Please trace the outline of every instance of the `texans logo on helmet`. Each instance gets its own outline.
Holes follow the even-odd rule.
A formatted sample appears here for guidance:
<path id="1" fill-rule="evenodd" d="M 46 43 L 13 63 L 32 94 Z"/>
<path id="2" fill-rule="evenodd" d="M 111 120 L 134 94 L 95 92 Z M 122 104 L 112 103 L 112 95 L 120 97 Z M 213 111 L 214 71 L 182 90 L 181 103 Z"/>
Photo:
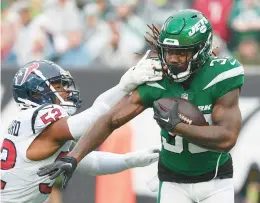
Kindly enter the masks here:
<path id="1" fill-rule="evenodd" d="M 39 63 L 34 63 L 34 64 L 25 69 L 20 69 L 22 70 L 18 72 L 15 78 L 15 81 L 16 85 L 21 85 L 25 82 L 27 78 L 30 74 L 31 73 L 39 67 Z M 21 78 L 22 76 L 22 80 Z"/>

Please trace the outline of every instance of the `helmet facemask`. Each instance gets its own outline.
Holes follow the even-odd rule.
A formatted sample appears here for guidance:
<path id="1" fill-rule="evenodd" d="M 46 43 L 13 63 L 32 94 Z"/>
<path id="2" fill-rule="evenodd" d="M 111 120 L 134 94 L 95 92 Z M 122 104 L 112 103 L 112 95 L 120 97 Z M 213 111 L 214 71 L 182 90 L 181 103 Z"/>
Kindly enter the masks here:
<path id="1" fill-rule="evenodd" d="M 39 61 L 33 61 L 28 63 L 22 68 L 17 72 L 13 80 L 13 96 L 15 100 L 21 109 L 25 109 L 37 107 L 44 104 L 57 104 L 63 106 L 67 111 L 71 115 L 75 113 L 77 108 L 80 108 L 81 104 L 81 101 L 79 92 L 76 88 L 73 78 L 68 71 L 63 70 L 60 66 L 52 62 L 44 60 Z"/>
<path id="2" fill-rule="evenodd" d="M 45 95 L 47 95 L 51 98 L 53 103 L 56 103 L 62 106 L 66 109 L 69 115 L 71 115 L 75 114 L 76 110 L 81 106 L 80 94 L 78 90 L 76 90 L 76 87 L 73 78 L 65 75 L 62 75 L 61 77 L 49 79 L 48 81 L 45 81 L 47 85 L 49 82 L 49 87 L 50 91 Z"/>
<path id="3" fill-rule="evenodd" d="M 73 115 L 76 112 L 77 108 L 80 108 L 81 104 L 80 94 L 78 90 L 77 90 L 73 79 L 67 71 L 66 74 L 62 74 L 59 76 L 48 79 L 43 78 L 43 77 L 40 73 L 36 71 L 36 74 L 40 77 L 45 80 L 43 81 L 35 87 L 33 89 L 31 97 L 33 102 L 40 104 L 43 103 L 58 104 L 64 108 L 65 108 L 69 115 Z"/>
<path id="4" fill-rule="evenodd" d="M 163 66 L 167 66 L 165 71 L 167 76 L 168 76 L 176 82 L 182 82 L 188 78 L 190 76 L 191 72 L 191 63 L 192 59 L 196 52 L 194 48 L 180 48 L 178 47 L 164 45 L 160 47 L 161 51 L 161 59 Z M 171 58 L 181 58 L 181 60 L 179 61 L 171 61 Z"/>
<path id="5" fill-rule="evenodd" d="M 157 47 L 160 59 L 163 67 L 167 66 L 167 68 L 163 70 L 168 77 L 175 82 L 182 82 L 188 79 L 191 75 L 199 70 L 203 65 L 211 54 L 212 50 L 212 35 L 210 34 L 208 39 L 206 41 L 197 43 L 193 45 L 185 46 L 178 46 L 174 45 L 164 44 L 158 41 L 157 42 Z M 183 58 L 181 59 L 186 58 L 187 59 L 182 62 L 178 62 L 170 63 L 167 59 L 167 55 L 176 55 L 176 57 L 180 56 Z"/>

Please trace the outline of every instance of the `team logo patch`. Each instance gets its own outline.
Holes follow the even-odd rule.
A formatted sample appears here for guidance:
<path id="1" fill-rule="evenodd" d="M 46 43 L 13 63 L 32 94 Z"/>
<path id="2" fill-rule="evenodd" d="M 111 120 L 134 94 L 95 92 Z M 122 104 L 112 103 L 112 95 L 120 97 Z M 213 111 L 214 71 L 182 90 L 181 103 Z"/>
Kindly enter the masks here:
<path id="1" fill-rule="evenodd" d="M 186 99 L 184 100 L 188 100 L 188 94 L 187 93 L 183 93 L 182 95 L 181 93 L 181 98 Z"/>

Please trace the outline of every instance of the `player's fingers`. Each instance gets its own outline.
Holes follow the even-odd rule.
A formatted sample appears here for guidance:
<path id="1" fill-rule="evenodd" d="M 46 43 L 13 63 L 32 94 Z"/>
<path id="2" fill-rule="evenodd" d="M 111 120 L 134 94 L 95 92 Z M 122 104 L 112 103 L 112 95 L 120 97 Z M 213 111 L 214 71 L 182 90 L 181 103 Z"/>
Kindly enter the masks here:
<path id="1" fill-rule="evenodd" d="M 66 189 L 67 183 L 68 182 L 64 180 L 62 183 L 62 189 Z"/>
<path id="2" fill-rule="evenodd" d="M 162 70 L 162 67 L 160 62 L 156 61 L 152 61 L 152 66 L 154 70 Z"/>
<path id="3" fill-rule="evenodd" d="M 45 171 L 49 169 L 52 169 L 53 167 L 52 168 L 53 164 L 48 164 L 50 165 L 46 165 L 44 166 L 39 168 L 38 170 L 41 171 Z"/>
<path id="4" fill-rule="evenodd" d="M 149 58 L 151 54 L 151 50 L 147 50 L 145 54 L 142 58 L 142 60 L 148 59 Z"/>
<path id="5" fill-rule="evenodd" d="M 154 145 L 146 149 L 144 149 L 144 151 L 151 154 L 155 153 L 159 153 L 161 148 L 161 145 Z"/>
<path id="6" fill-rule="evenodd" d="M 152 147 L 151 146 L 150 151 L 153 153 L 160 153 L 161 149 L 161 145 L 157 145 Z"/>
<path id="7" fill-rule="evenodd" d="M 154 114 L 153 118 L 156 120 L 159 120 L 159 116 L 158 118 L 157 114 Z"/>
<path id="8" fill-rule="evenodd" d="M 157 79 L 162 79 L 162 75 L 158 74 L 149 73 L 151 74 L 145 77 L 146 82 L 147 81 L 153 81 Z"/>
<path id="9" fill-rule="evenodd" d="M 159 149 L 154 149 L 153 152 L 156 153 L 160 153 L 162 151 Z"/>
<path id="10" fill-rule="evenodd" d="M 155 155 L 149 155 L 146 160 L 148 161 L 147 164 L 148 165 L 153 163 L 159 160 L 159 155 L 157 154 L 153 154 Z"/>
<path id="11" fill-rule="evenodd" d="M 151 50 L 148 50 L 145 54 L 140 60 L 137 64 L 137 66 L 141 64 L 142 62 L 148 58 L 149 58 Z"/>
<path id="12" fill-rule="evenodd" d="M 146 78 L 146 80 L 153 79 L 151 78 L 157 77 L 161 77 L 162 79 L 163 73 L 160 71 L 155 71 L 151 69 L 152 70 L 148 70 L 143 72 L 144 78 Z"/>
<path id="13" fill-rule="evenodd" d="M 159 160 L 159 156 L 157 157 L 155 157 L 150 160 L 150 164 L 157 162 Z"/>
<path id="14" fill-rule="evenodd" d="M 161 80 L 164 78 L 161 76 L 153 76 L 155 77 L 151 77 L 146 80 L 147 81 L 152 82 Z"/>
<path id="15" fill-rule="evenodd" d="M 49 178 L 51 179 L 49 180 L 53 180 L 60 176 L 60 175 L 63 171 L 60 169 L 55 172 L 56 173 L 51 174 Z"/>
<path id="16" fill-rule="evenodd" d="M 68 176 L 65 172 L 64 177 L 62 184 L 62 188 L 65 189 L 67 185 L 70 178 L 70 176 Z"/>
<path id="17" fill-rule="evenodd" d="M 58 170 L 54 170 L 50 172 L 49 171 L 48 175 L 51 176 Z"/>
<path id="18" fill-rule="evenodd" d="M 46 167 L 41 167 L 37 170 L 42 170 Z"/>
<path id="19" fill-rule="evenodd" d="M 163 72 L 159 70 L 156 70 L 149 65 L 147 66 L 143 66 L 146 68 L 142 69 L 142 75 L 147 76 L 159 75 L 163 75 Z"/>
<path id="20" fill-rule="evenodd" d="M 153 118 L 156 120 L 161 120 L 161 118 L 159 110 L 155 108 L 154 110 L 154 114 Z"/>
<path id="21" fill-rule="evenodd" d="M 67 176 L 65 174 L 64 177 L 62 184 L 62 188 L 65 189 L 67 184 Z"/>
<path id="22" fill-rule="evenodd" d="M 50 165 L 46 165 L 48 166 L 42 167 L 40 168 L 37 173 L 38 176 L 44 176 L 52 172 L 53 170 L 53 169 Z"/>
<path id="23" fill-rule="evenodd" d="M 154 154 L 150 154 L 149 157 L 151 159 L 155 159 L 159 158 L 159 153 L 152 153 Z"/>
<path id="24" fill-rule="evenodd" d="M 163 72 L 161 71 L 156 71 L 156 69 L 153 73 L 154 76 L 157 76 L 160 77 L 158 76 L 162 77 L 163 76 Z"/>
<path id="25" fill-rule="evenodd" d="M 137 64 L 136 66 L 140 65 L 143 61 L 147 59 L 148 56 L 151 51 L 152 50 L 148 50 L 145 54 L 140 60 Z"/>
<path id="26" fill-rule="evenodd" d="M 44 171 L 40 170 L 42 171 L 38 171 L 37 174 L 37 175 L 41 177 L 47 175 Z"/>
<path id="27" fill-rule="evenodd" d="M 142 70 L 155 71 L 161 71 L 162 69 L 162 68 L 161 64 L 156 61 L 155 61 L 151 59 L 147 59 L 144 61 L 142 61 Z"/>
<path id="28" fill-rule="evenodd" d="M 156 118 L 157 119 L 161 120 L 161 118 L 163 118 L 167 119 L 169 117 L 169 113 L 167 112 L 162 111 L 162 110 L 159 104 L 155 101 L 154 104 L 154 115 Z"/>
<path id="29" fill-rule="evenodd" d="M 37 175 L 41 177 L 42 176 L 46 175 L 43 168 L 41 168 L 37 171 Z"/>
<path id="30" fill-rule="evenodd" d="M 159 112 L 159 111 L 161 108 L 159 104 L 157 104 L 159 103 L 155 101 L 154 103 L 153 101 L 154 108 L 156 113 Z"/>
<path id="31" fill-rule="evenodd" d="M 156 71 L 162 71 L 162 67 L 160 66 L 152 66 L 152 70 L 153 69 Z"/>

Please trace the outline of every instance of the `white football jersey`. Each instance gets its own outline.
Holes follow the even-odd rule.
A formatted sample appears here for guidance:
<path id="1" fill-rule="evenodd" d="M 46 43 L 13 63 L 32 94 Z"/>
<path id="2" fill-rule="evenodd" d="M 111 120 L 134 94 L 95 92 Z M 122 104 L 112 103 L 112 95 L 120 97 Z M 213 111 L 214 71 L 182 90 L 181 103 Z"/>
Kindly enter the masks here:
<path id="1" fill-rule="evenodd" d="M 35 161 L 29 160 L 26 156 L 26 151 L 35 138 L 49 125 L 54 122 L 63 117 L 68 116 L 68 114 L 65 109 L 58 105 L 43 105 L 43 106 L 31 109 L 23 110 L 19 113 L 11 123 L 4 135 L 1 151 L 1 201 L 4 203 L 28 203 L 26 202 L 35 203 L 41 203 L 45 201 L 50 193 L 54 182 L 50 180 L 48 176 L 40 177 L 37 174 L 38 169 L 54 162 L 59 157 L 67 153 L 72 142 L 72 141 L 66 142 L 57 152 L 47 159 L 39 161 Z"/>

